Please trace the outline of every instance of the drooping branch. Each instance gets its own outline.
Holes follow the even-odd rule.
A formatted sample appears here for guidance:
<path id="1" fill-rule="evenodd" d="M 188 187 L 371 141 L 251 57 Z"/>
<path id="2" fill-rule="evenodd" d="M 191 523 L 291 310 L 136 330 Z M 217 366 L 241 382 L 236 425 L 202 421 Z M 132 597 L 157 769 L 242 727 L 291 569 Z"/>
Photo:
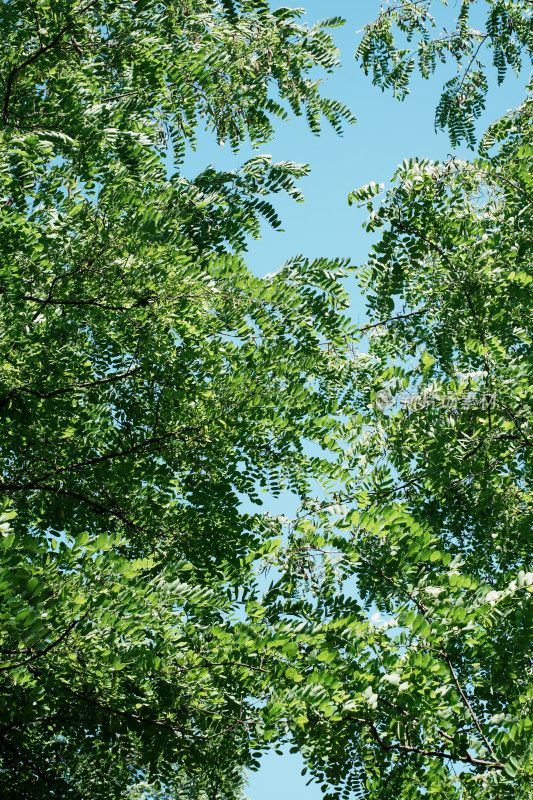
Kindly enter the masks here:
<path id="1" fill-rule="evenodd" d="M 389 744 L 385 742 L 373 722 L 367 718 L 350 717 L 351 720 L 362 724 L 368 726 L 374 739 L 382 750 L 387 751 L 409 752 L 415 754 L 447 760 L 458 761 L 476 766 L 481 766 L 490 769 L 495 769 L 499 770 L 503 769 L 505 765 L 499 761 L 490 761 L 472 756 L 466 751 L 464 755 L 454 754 L 444 750 L 419 748 L 415 746 L 405 745 L 398 743 Z"/>

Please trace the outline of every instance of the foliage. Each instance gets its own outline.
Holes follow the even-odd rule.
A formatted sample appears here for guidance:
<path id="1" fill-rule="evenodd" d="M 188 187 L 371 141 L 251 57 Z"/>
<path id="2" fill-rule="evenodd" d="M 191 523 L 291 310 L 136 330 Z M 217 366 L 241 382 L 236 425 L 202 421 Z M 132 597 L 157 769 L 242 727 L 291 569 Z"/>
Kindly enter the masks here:
<path id="1" fill-rule="evenodd" d="M 434 36 L 441 24 L 431 12 L 431 0 L 399 0 L 382 6 L 379 16 L 365 27 L 365 32 L 355 54 L 364 70 L 382 90 L 391 89 L 397 99 L 403 99 L 409 91 L 409 85 L 416 67 L 426 80 L 442 65 L 450 61 L 457 66 L 456 73 L 445 82 L 436 110 L 435 127 L 448 131 L 453 147 L 465 140 L 473 149 L 476 139 L 475 122 L 483 110 L 489 85 L 483 53 L 488 50 L 497 76 L 497 82 L 501 84 L 510 68 L 518 75 L 524 62 L 529 63 L 533 54 L 533 19 L 530 0 L 461 0 L 457 17 L 452 21 L 445 20 L 441 31 Z M 483 25 L 480 5 L 486 13 Z M 439 0 L 446 6 L 447 0 Z"/>
<path id="2" fill-rule="evenodd" d="M 336 505 L 308 511 L 308 520 L 295 529 L 295 549 L 312 551 L 318 528 L 326 526 L 343 581 L 355 576 L 365 607 L 380 619 L 364 644 L 338 639 L 325 683 L 329 686 L 336 663 L 338 685 L 351 696 L 319 746 L 312 744 L 311 764 L 330 783 L 340 779 L 367 798 L 416 797 L 421 790 L 440 798 L 530 798 L 533 770 L 533 674 L 530 647 L 533 630 L 533 592 L 531 473 L 531 307 L 532 103 L 528 98 L 521 108 L 491 128 L 484 140 L 484 156 L 469 162 L 453 158 L 441 164 L 411 158 L 398 169 L 394 186 L 380 199 L 380 188 L 372 184 L 354 193 L 351 199 L 372 209 L 367 228 L 383 231 L 361 276 L 369 292 L 370 349 L 359 357 L 360 399 L 345 430 L 346 451 L 339 465 L 346 476 L 344 489 L 335 492 Z M 343 598 L 331 596 L 335 617 L 342 618 Z M 466 767 L 455 774 L 453 764 Z"/>
<path id="3" fill-rule="evenodd" d="M 1 777 L 3 795 L 22 797 L 49 794 L 66 797 L 121 796 L 125 785 L 137 783 L 137 776 L 148 772 L 173 785 L 178 778 L 174 764 L 182 754 L 184 741 L 191 740 L 187 752 L 190 761 L 194 750 L 210 748 L 198 730 L 206 727 L 195 721 L 194 699 L 188 685 L 203 686 L 197 668 L 186 666 L 187 637 L 183 624 L 184 604 L 203 598 L 200 628 L 212 614 L 221 615 L 229 601 L 200 587 L 179 585 L 189 566 L 184 563 L 156 571 L 154 558 L 128 559 L 115 555 L 122 542 L 115 537 L 102 535 L 95 540 L 83 535 L 69 547 L 65 543 L 4 531 L 2 567 L 2 668 L 4 686 L 9 680 L 10 696 L 4 696 L 2 742 L 4 765 Z M 213 767 L 210 776 L 213 796 L 218 796 L 225 782 Z M 216 757 L 229 772 L 230 757 L 218 747 Z M 218 711 L 225 703 L 211 696 Z M 105 765 L 105 784 L 101 766 Z"/>
<path id="4" fill-rule="evenodd" d="M 316 469 L 302 450 L 302 439 L 321 440 L 330 429 L 329 411 L 350 385 L 345 359 L 345 264 L 296 258 L 264 281 L 251 275 L 241 257 L 248 235 L 259 235 L 260 219 L 280 225 L 269 197 L 281 190 L 301 200 L 296 183 L 308 167 L 255 155 L 237 174 L 207 169 L 193 181 L 182 174 L 181 157 L 201 120 L 235 148 L 248 136 L 256 144 L 272 136 L 271 118 L 304 110 L 315 132 L 322 114 L 337 128 L 352 116 L 340 104 L 321 98 L 313 67 L 333 68 L 338 57 L 324 25 L 309 30 L 298 22 L 299 13 L 254 3 L 133 2 L 47 3 L 4 3 L 1 13 L 3 83 L 0 185 L 2 487 L 13 527 L 2 551 L 1 715 L 2 795 L 6 797 L 123 797 L 128 793 L 234 797 L 242 783 L 241 766 L 251 761 L 250 705 L 264 696 L 254 683 L 256 651 L 238 620 L 243 598 L 252 588 L 257 561 L 279 531 L 280 522 L 241 512 L 243 495 L 259 505 L 261 490 L 305 492 Z"/>
<path id="5" fill-rule="evenodd" d="M 476 160 L 405 161 L 388 192 L 373 183 L 350 196 L 370 210 L 367 228 L 382 234 L 360 276 L 369 296 L 368 348 L 358 353 L 345 312 L 347 263 L 296 258 L 262 280 L 250 274 L 243 260 L 247 236 L 259 236 L 261 219 L 279 226 L 271 195 L 281 191 L 301 200 L 296 184 L 308 167 L 256 155 L 236 173 L 207 169 L 193 180 L 184 173 L 183 150 L 203 122 L 236 149 L 247 137 L 257 145 L 272 136 L 272 118 L 303 112 L 316 132 L 322 115 L 337 128 L 352 117 L 338 102 L 321 99 L 315 66 L 331 71 L 338 58 L 325 24 L 309 29 L 299 23 L 300 12 L 251 2 L 97 0 L 82 4 L 13 1 L 0 11 L 4 47 L 0 182 L 1 445 L 3 506 L 0 570 L 0 789 L 7 798 L 166 798 L 220 800 L 243 796 L 243 767 L 257 768 L 262 751 L 289 740 L 329 798 L 529 799 L 533 769 L 531 434 L 531 100 L 488 130 Z M 385 10 L 364 39 L 366 66 L 385 71 L 397 52 L 387 20 L 402 22 L 425 3 Z M 303 504 L 295 520 L 242 512 L 242 497 L 256 504 L 287 489 Z M 440 52 L 470 58 L 475 36 L 464 26 L 448 44 L 425 42 L 423 69 L 430 73 Z M 524 4 L 490 4 L 523 28 L 505 61 L 517 68 L 518 51 L 531 52 Z M 453 140 L 470 133 L 481 100 L 468 100 L 444 118 Z M 486 41 L 506 49 L 507 32 L 494 24 Z M 401 96 L 410 68 L 394 67 L 392 82 Z M 405 23 L 413 36 L 422 30 L 423 15 Z"/>

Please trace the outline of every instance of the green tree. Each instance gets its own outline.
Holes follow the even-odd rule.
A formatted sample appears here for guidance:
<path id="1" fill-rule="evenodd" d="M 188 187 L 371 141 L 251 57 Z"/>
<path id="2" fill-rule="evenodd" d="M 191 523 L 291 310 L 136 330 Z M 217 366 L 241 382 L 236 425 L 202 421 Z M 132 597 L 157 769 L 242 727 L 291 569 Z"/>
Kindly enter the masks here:
<path id="1" fill-rule="evenodd" d="M 242 767 L 255 767 L 263 749 L 289 739 L 329 797 L 529 799 L 533 767 L 532 601 L 530 448 L 531 442 L 531 100 L 490 128 L 475 160 L 405 161 L 387 193 L 371 184 L 350 196 L 370 209 L 369 228 L 383 233 L 360 277 L 369 295 L 368 349 L 359 353 L 344 315 L 346 263 L 296 258 L 262 281 L 249 273 L 243 259 L 247 236 L 259 235 L 260 219 L 279 224 L 270 196 L 281 190 L 300 200 L 296 182 L 308 168 L 255 156 L 236 174 L 208 169 L 192 180 L 184 174 L 183 149 L 203 123 L 236 149 L 246 137 L 258 145 L 273 135 L 272 118 L 304 112 L 315 132 L 322 116 L 338 128 L 353 118 L 339 103 L 321 98 L 315 68 L 334 69 L 337 56 L 327 28 L 340 19 L 309 29 L 299 23 L 300 12 L 256 2 L 169 2 L 13 3 L 3 5 L 0 256 L 2 468 L 3 509 L 0 572 L 0 789 L 6 798 L 235 798 L 243 794 Z M 363 40 L 363 66 L 396 75 L 389 83 L 404 93 L 407 77 L 387 20 L 422 38 L 422 68 L 429 74 L 439 54 L 473 58 L 479 39 L 468 28 L 469 4 L 463 3 L 453 44 L 432 44 L 424 32 L 426 2 L 385 9 Z M 490 3 L 489 42 L 513 68 L 531 51 L 526 3 Z M 295 521 L 241 512 L 242 495 L 260 504 L 262 490 L 276 494 L 288 487 L 302 499 Z M 473 142 L 472 121 L 481 106 L 475 99 L 449 103 L 449 134 Z M 256 577 L 271 566 L 275 577 L 267 587 Z M 520 30 L 509 45 L 509 22 Z M 314 497 L 317 478 L 326 496 Z"/>
<path id="2" fill-rule="evenodd" d="M 448 6 L 447 0 L 440 0 L 432 6 L 431 0 L 399 0 L 382 5 L 377 18 L 369 22 L 355 54 L 366 74 L 371 74 L 373 82 L 384 90 L 391 90 L 400 101 L 410 92 L 409 85 L 416 70 L 427 80 L 441 64 L 452 63 L 455 73 L 445 82 L 436 110 L 435 127 L 448 131 L 453 147 L 465 140 L 473 149 L 476 139 L 475 123 L 484 109 L 491 73 L 487 65 L 487 55 L 492 62 L 498 83 L 502 83 L 510 69 L 518 76 L 522 67 L 530 65 L 533 52 L 533 31 L 530 0 L 463 0 L 455 5 L 457 17 L 450 19 L 439 14 L 439 3 Z"/>
<path id="3" fill-rule="evenodd" d="M 531 527 L 531 405 L 532 161 L 532 102 L 529 95 L 520 107 L 492 125 L 482 138 L 478 157 L 470 161 L 451 156 L 444 164 L 412 157 L 399 167 L 390 190 L 374 183 L 353 192 L 349 200 L 369 209 L 367 229 L 381 235 L 359 277 L 368 297 L 369 322 L 361 330 L 369 345 L 356 356 L 357 397 L 335 442 L 342 450 L 326 502 L 306 502 L 292 529 L 286 556 L 286 591 L 293 592 L 294 579 L 304 568 L 315 599 L 306 608 L 315 623 L 322 620 L 323 639 L 301 659 L 301 724 L 292 725 L 292 738 L 327 797 L 410 798 L 530 798 L 533 784 L 533 663 L 531 659 L 533 570 Z M 367 66 L 390 65 L 400 51 L 385 23 L 412 9 L 425 13 L 425 4 L 406 3 L 383 11 L 377 23 L 367 28 L 360 55 L 368 48 Z M 448 120 L 452 143 L 465 136 L 474 145 L 473 119 L 481 108 L 458 102 L 453 123 Z M 406 89 L 412 55 L 402 51 L 397 74 L 399 94 Z M 523 4 L 489 4 L 522 17 L 524 38 L 532 24 Z M 457 52 L 467 54 L 472 33 L 457 29 Z M 386 85 L 394 85 L 384 66 L 374 74 Z"/>
<path id="4" fill-rule="evenodd" d="M 374 184 L 354 193 L 351 200 L 370 205 L 369 229 L 383 231 L 362 274 L 369 295 L 368 352 L 359 354 L 358 400 L 341 436 L 346 446 L 337 466 L 345 488 L 334 487 L 327 504 L 307 505 L 293 531 L 292 559 L 306 558 L 307 572 L 322 550 L 323 561 L 316 606 L 332 631 L 327 649 L 316 654 L 319 663 L 307 676 L 322 693 L 323 721 L 312 702 L 307 715 L 318 726 L 294 735 L 316 777 L 367 798 L 415 798 L 422 792 L 441 798 L 530 798 L 533 776 L 533 601 L 531 458 L 532 397 L 531 393 L 532 245 L 532 103 L 529 98 L 518 110 L 488 129 L 480 157 L 470 162 L 452 158 L 441 164 L 421 159 L 408 160 L 399 168 L 393 187 L 382 196 Z M 362 609 L 342 593 L 345 580 L 360 592 Z M 359 624 L 350 627 L 355 612 Z"/>
<path id="5" fill-rule="evenodd" d="M 293 570 L 303 563 L 309 575 L 317 558 L 314 616 L 320 615 L 330 635 L 305 672 L 314 694 L 301 693 L 307 704 L 306 723 L 292 734 L 328 797 L 413 798 L 425 795 L 441 798 L 530 798 L 533 784 L 533 663 L 531 659 L 533 570 L 531 481 L 532 411 L 531 379 L 532 259 L 532 101 L 529 95 L 522 105 L 491 126 L 481 141 L 478 157 L 470 161 L 451 156 L 444 164 L 413 158 L 400 165 L 390 189 L 372 183 L 350 195 L 350 202 L 369 207 L 368 230 L 382 234 L 359 277 L 368 295 L 369 322 L 360 331 L 369 337 L 368 349 L 356 358 L 358 399 L 338 440 L 343 449 L 327 503 L 307 503 L 293 529 L 287 556 Z M 353 596 L 354 582 L 361 597 L 361 609 Z"/>
<path id="6" fill-rule="evenodd" d="M 258 663 L 255 638 L 269 639 L 264 627 L 248 630 L 236 612 L 253 586 L 255 563 L 276 546 L 280 523 L 240 511 L 243 494 L 259 504 L 261 489 L 279 492 L 284 485 L 302 495 L 319 466 L 302 453 L 302 439 L 320 441 L 329 431 L 336 402 L 349 388 L 346 346 L 344 263 L 295 259 L 267 280 L 252 277 L 241 258 L 247 236 L 259 234 L 260 219 L 279 225 L 270 197 L 281 190 L 301 200 L 295 183 L 308 168 L 256 155 L 235 174 L 208 169 L 192 181 L 183 175 L 182 153 L 201 121 L 236 148 L 247 136 L 255 145 L 271 138 L 273 118 L 286 116 L 283 105 L 305 115 L 316 132 L 322 115 L 338 128 L 353 117 L 340 104 L 321 98 L 313 68 L 333 69 L 338 58 L 326 25 L 308 29 L 299 23 L 300 13 L 259 3 L 133 2 L 48 3 L 6 2 L 0 13 L 2 40 L 1 218 L 0 227 L 2 487 L 12 521 L 2 547 L 0 790 L 5 797 L 123 797 L 129 792 L 202 792 L 211 799 L 234 795 L 263 714 L 265 692 L 255 677 L 267 673 Z"/>

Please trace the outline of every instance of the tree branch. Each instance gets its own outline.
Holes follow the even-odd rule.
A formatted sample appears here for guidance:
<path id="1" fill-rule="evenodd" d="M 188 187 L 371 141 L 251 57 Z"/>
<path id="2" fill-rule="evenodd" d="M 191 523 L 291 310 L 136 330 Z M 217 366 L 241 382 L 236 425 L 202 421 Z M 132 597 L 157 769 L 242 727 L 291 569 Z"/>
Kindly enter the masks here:
<path id="1" fill-rule="evenodd" d="M 52 786 L 52 783 L 49 779 L 33 762 L 29 760 L 24 757 L 19 753 L 9 744 L 5 740 L 3 736 L 0 736 L 0 746 L 4 748 L 14 755 L 16 759 L 20 761 L 27 766 L 40 778 L 49 786 Z"/>
<path id="2" fill-rule="evenodd" d="M 458 691 L 469 712 L 480 735 L 491 754 L 495 756 L 493 748 L 483 732 L 479 721 L 469 701 L 460 684 L 450 658 L 444 648 L 442 651 L 442 656 L 447 664 Z"/>
<path id="3" fill-rule="evenodd" d="M 68 637 L 77 624 L 87 617 L 89 612 L 86 612 L 83 616 L 71 623 L 59 638 L 55 640 L 45 648 L 24 661 L 18 663 L 0 667 L 0 671 L 6 671 L 20 667 L 30 663 L 44 655 L 59 644 Z"/>
<path id="4" fill-rule="evenodd" d="M 2 116 L 4 124 L 7 124 L 9 104 L 14 81 L 18 73 L 48 51 L 56 46 L 67 31 L 74 24 L 75 20 L 68 22 L 47 45 L 42 45 L 35 53 L 13 68 L 7 77 L 6 86 Z M 79 9 L 76 13 L 77 17 L 82 14 L 96 4 L 97 0 L 92 0 L 88 4 Z"/>
<path id="5" fill-rule="evenodd" d="M 481 766 L 493 769 L 501 770 L 505 766 L 501 761 L 489 761 L 471 756 L 467 751 L 465 755 L 457 755 L 439 750 L 428 750 L 409 745 L 393 744 L 387 744 L 380 735 L 376 727 L 371 720 L 364 718 L 348 717 L 352 720 L 363 724 L 369 727 L 374 738 L 382 750 L 387 751 L 411 752 L 421 755 L 439 758 L 443 760 L 448 760 L 459 761 L 476 766 Z"/>
<path id="6" fill-rule="evenodd" d="M 142 367 L 138 366 L 126 372 L 113 375 L 92 381 L 84 382 L 42 393 L 32 388 L 28 385 L 17 387 L 11 391 L 7 396 L 0 401 L 0 406 L 4 404 L 6 398 L 11 398 L 16 392 L 22 392 L 30 394 L 41 399 L 49 399 L 67 393 L 77 391 L 84 388 L 90 388 L 106 384 L 117 382 L 134 374 L 140 371 Z"/>
<path id="7" fill-rule="evenodd" d="M 363 333 L 370 329 L 384 325 L 397 320 L 407 319 L 416 315 L 422 314 L 429 310 L 428 305 L 422 309 L 405 314 L 399 315 L 371 324 L 366 325 L 360 328 L 359 327 L 359 332 Z"/>
<path id="8" fill-rule="evenodd" d="M 221 662 L 207 662 L 196 666 L 179 668 L 180 672 L 187 672 L 198 669 L 202 669 L 207 667 L 226 666 L 238 666 L 246 668 L 251 670 L 269 674 L 269 670 L 254 666 L 242 662 L 226 661 Z"/>

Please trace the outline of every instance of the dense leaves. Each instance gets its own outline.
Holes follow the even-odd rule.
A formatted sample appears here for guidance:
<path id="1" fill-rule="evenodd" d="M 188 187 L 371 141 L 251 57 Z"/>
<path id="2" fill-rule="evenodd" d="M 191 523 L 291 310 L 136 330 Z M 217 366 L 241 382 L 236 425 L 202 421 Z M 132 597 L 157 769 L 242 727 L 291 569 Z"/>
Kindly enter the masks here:
<path id="1" fill-rule="evenodd" d="M 207 3 L 46 3 L 5 3 L 1 13 L 3 82 L 0 187 L 2 488 L 13 528 L 2 552 L 2 796 L 131 797 L 179 792 L 180 796 L 233 797 L 242 787 L 242 764 L 249 763 L 254 721 L 261 722 L 264 691 L 251 680 L 258 670 L 255 642 L 238 621 L 244 593 L 252 591 L 255 562 L 281 527 L 278 522 L 241 512 L 243 495 L 259 505 L 261 491 L 305 493 L 315 470 L 302 450 L 302 439 L 319 440 L 329 431 L 328 411 L 350 386 L 342 311 L 348 299 L 340 283 L 346 265 L 296 258 L 264 281 L 251 275 L 241 257 L 248 236 L 259 236 L 260 220 L 279 226 L 270 196 L 281 191 L 301 200 L 295 181 L 307 173 L 306 166 L 255 156 L 236 174 L 209 169 L 190 180 L 180 166 L 181 152 L 202 119 L 235 147 L 246 138 L 262 142 L 272 135 L 271 117 L 286 115 L 280 102 L 307 116 L 315 132 L 322 114 L 336 126 L 352 117 L 340 104 L 321 99 L 311 67 L 333 68 L 338 56 L 323 25 L 309 30 L 298 23 L 299 13 L 248 2 L 231 8 Z M 263 628 L 253 636 L 269 639 Z"/>
<path id="2" fill-rule="evenodd" d="M 345 488 L 336 494 L 337 505 L 315 514 L 313 525 L 324 525 L 328 514 L 342 533 L 335 540 L 338 567 L 346 578 L 354 575 L 366 606 L 382 618 L 379 644 L 368 655 L 368 690 L 356 700 L 359 729 L 343 745 L 349 757 L 337 753 L 338 739 L 322 752 L 320 767 L 326 778 L 349 777 L 353 761 L 372 763 L 361 786 L 364 797 L 415 797 L 421 787 L 439 797 L 530 797 L 533 768 L 533 677 L 531 656 L 533 571 L 531 532 L 531 291 L 531 100 L 493 126 L 484 139 L 484 156 L 469 163 L 453 158 L 442 164 L 413 159 L 399 167 L 394 186 L 381 201 L 375 184 L 355 192 L 351 198 L 372 208 L 368 229 L 384 229 L 363 274 L 371 314 L 369 351 L 359 357 L 361 399 L 346 427 Z M 452 763 L 469 765 L 455 776 Z"/>
<path id="3" fill-rule="evenodd" d="M 533 770 L 531 406 L 531 206 L 533 197 L 531 99 L 488 129 L 476 160 L 405 160 L 389 190 L 372 183 L 349 198 L 369 208 L 368 230 L 382 234 L 359 277 L 368 295 L 369 318 L 360 352 L 345 317 L 347 263 L 295 258 L 262 280 L 249 273 L 243 258 L 248 236 L 259 236 L 262 222 L 279 225 L 272 197 L 282 191 L 301 201 L 297 182 L 309 168 L 257 154 L 234 173 L 210 169 L 188 177 L 182 155 L 202 123 L 236 149 L 246 138 L 259 145 L 273 135 L 272 119 L 303 112 L 315 133 L 323 116 L 337 129 L 353 117 L 339 103 L 321 98 L 316 67 L 331 71 L 338 58 L 327 28 L 342 23 L 337 17 L 309 30 L 296 11 L 259 2 L 45 2 L 3 4 L 0 241 L 2 532 L 0 553 L 0 790 L 4 797 L 218 800 L 243 796 L 243 767 L 257 768 L 262 751 L 289 740 L 329 798 L 529 799 Z M 423 40 L 418 55 L 425 75 L 447 54 L 474 65 L 480 37 L 467 22 L 475 4 L 462 4 L 456 34 L 432 42 L 426 35 L 427 3 L 385 8 L 358 48 L 364 67 L 403 96 L 412 61 L 392 40 L 392 24 Z M 486 41 L 498 55 L 499 74 L 531 53 L 529 12 L 524 3 L 492 3 Z M 484 100 L 474 87 L 460 103 L 456 81 L 439 107 L 452 139 L 473 141 L 473 121 Z M 260 504 L 286 490 L 302 504 L 295 519 L 271 516 Z"/>

